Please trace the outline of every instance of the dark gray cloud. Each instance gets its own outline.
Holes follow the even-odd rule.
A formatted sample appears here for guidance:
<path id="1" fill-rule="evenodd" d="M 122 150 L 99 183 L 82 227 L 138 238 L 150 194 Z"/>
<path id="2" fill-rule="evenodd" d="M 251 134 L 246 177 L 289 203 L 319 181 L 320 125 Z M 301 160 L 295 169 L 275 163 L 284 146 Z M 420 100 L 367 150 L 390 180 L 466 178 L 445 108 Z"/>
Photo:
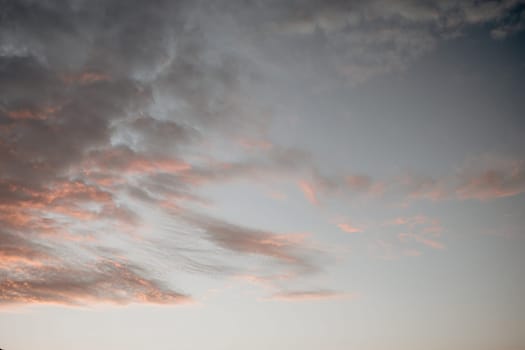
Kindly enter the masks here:
<path id="1" fill-rule="evenodd" d="M 288 68 L 280 74 L 303 81 L 301 75 L 318 79 L 328 77 L 333 80 L 339 77 L 343 82 L 359 83 L 383 73 L 406 68 L 418 58 L 434 50 L 442 41 L 462 36 L 471 29 L 486 26 L 490 28 L 492 37 L 501 38 L 523 29 L 523 1 L 517 0 L 493 1 L 422 1 L 400 0 L 336 1 L 274 1 L 263 3 L 254 2 L 247 6 L 242 6 L 239 27 L 255 28 L 252 33 L 257 39 L 258 47 L 253 49 L 261 60 L 278 61 Z"/>

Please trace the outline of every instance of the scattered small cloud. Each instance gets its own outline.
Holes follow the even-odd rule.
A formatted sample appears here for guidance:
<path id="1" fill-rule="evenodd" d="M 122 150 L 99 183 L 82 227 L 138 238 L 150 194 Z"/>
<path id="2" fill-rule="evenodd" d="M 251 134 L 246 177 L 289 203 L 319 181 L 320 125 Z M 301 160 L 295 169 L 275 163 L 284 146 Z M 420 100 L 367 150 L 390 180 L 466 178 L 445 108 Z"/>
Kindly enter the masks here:
<path id="1" fill-rule="evenodd" d="M 309 202 L 314 205 L 319 205 L 319 202 L 316 191 L 312 184 L 307 181 L 302 180 L 298 182 L 299 186 L 304 195 Z"/>
<path id="2" fill-rule="evenodd" d="M 360 228 L 352 225 L 348 223 L 341 223 L 337 225 L 341 230 L 347 233 L 359 233 L 363 232 L 363 229 Z"/>
<path id="3" fill-rule="evenodd" d="M 309 301 L 333 300 L 336 299 L 353 299 L 357 297 L 357 294 L 345 293 L 338 292 L 331 290 L 325 290 L 322 289 L 318 290 L 311 290 L 289 291 L 282 292 L 274 294 L 267 298 L 263 299 L 269 301 L 284 301 L 288 302 Z"/>

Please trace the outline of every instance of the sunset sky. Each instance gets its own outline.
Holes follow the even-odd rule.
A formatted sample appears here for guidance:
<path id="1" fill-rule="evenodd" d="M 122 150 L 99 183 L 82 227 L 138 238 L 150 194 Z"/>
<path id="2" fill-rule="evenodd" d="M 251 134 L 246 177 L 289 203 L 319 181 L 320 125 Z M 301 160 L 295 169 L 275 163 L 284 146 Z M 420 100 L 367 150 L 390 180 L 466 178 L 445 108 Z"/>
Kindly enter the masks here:
<path id="1" fill-rule="evenodd" d="M 181 350 L 525 350 L 525 0 L 303 0 L 0 0 L 0 348 L 7 350 L 131 350 L 154 349 Z"/>

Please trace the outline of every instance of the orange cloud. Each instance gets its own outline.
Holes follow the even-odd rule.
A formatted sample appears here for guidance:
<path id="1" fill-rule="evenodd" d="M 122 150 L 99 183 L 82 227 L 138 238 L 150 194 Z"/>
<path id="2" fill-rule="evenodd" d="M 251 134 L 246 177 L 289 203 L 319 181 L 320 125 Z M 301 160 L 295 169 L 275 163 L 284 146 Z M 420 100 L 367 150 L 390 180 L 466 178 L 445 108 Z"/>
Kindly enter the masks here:
<path id="1" fill-rule="evenodd" d="M 0 281 L 0 304 L 46 304 L 81 305 L 101 303 L 126 304 L 132 303 L 177 304 L 191 302 L 190 298 L 183 294 L 175 292 L 164 286 L 160 282 L 143 277 L 137 272 L 137 268 L 131 265 L 111 260 L 105 260 L 94 265 L 80 269 L 75 268 L 44 266 L 35 266 L 27 269 L 19 276 L 11 276 Z"/>
<path id="2" fill-rule="evenodd" d="M 101 190 L 95 186 L 86 184 L 86 183 L 79 181 L 74 181 L 70 182 L 63 182 L 49 188 L 47 191 L 35 194 L 40 200 L 47 204 L 51 204 L 59 202 L 63 200 L 69 200 L 88 201 L 100 203 L 108 203 L 112 201 L 113 195 L 106 191 Z"/>
<path id="3" fill-rule="evenodd" d="M 96 237 L 85 232 L 74 227 L 81 221 L 92 223 L 100 226 L 103 222 L 105 227 L 114 223 L 127 225 L 134 223 L 135 215 L 115 201 L 114 194 L 101 189 L 97 186 L 80 181 L 63 181 L 45 187 L 31 189 L 16 185 L 7 186 L 9 199 L 0 204 L 0 222 L 3 229 L 21 234 L 32 235 L 36 238 L 50 238 L 60 241 L 80 242 L 91 241 Z"/>
<path id="4" fill-rule="evenodd" d="M 115 177 L 107 175 L 108 172 L 117 171 L 122 172 L 116 179 L 122 178 L 126 173 L 137 174 L 168 173 L 176 173 L 191 169 L 191 165 L 178 159 L 166 157 L 155 156 L 148 156 L 144 154 L 138 153 L 128 147 L 122 146 L 94 151 L 90 154 L 89 158 L 85 161 L 84 170 L 87 175 L 91 174 L 96 169 L 105 171 L 107 173 L 101 178 L 109 178 L 112 182 L 116 182 Z"/>

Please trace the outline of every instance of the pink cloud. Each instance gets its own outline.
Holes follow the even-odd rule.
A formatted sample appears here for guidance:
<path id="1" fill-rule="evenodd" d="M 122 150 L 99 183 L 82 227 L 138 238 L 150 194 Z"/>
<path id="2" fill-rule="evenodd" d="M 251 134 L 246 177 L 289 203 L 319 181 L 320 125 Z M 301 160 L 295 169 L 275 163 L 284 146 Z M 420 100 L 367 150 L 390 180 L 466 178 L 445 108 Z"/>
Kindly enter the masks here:
<path id="1" fill-rule="evenodd" d="M 20 121 L 25 120 L 46 120 L 51 117 L 54 113 L 58 112 L 61 108 L 60 106 L 56 107 L 48 107 L 37 109 L 33 109 L 25 108 L 14 110 L 8 111 L 6 112 L 7 116 L 11 119 Z"/>
<path id="2" fill-rule="evenodd" d="M 142 276 L 134 266 L 121 262 L 107 260 L 82 268 L 70 268 L 63 266 L 57 267 L 36 265 L 25 269 L 23 274 L 11 276 L 0 280 L 0 304 L 47 304 L 80 305 L 104 303 L 109 303 L 122 305 L 132 303 L 171 304 L 190 303 L 190 298 L 183 294 L 175 292 L 164 286 L 159 282 Z"/>
<path id="3" fill-rule="evenodd" d="M 405 217 L 400 217 L 396 218 L 388 223 L 388 225 L 401 226 L 407 226 L 411 228 L 417 227 L 427 233 L 435 233 L 437 234 L 443 230 L 440 223 L 438 220 L 427 217 L 423 215 L 415 215 L 417 216 Z"/>
<path id="4" fill-rule="evenodd" d="M 182 212 L 180 218 L 194 225 L 202 230 L 207 234 L 207 238 L 221 247 L 234 252 L 271 257 L 290 266 L 298 268 L 302 271 L 309 272 L 316 269 L 308 257 L 311 248 L 307 245 L 305 241 L 308 234 L 298 233 L 283 234 L 236 225 L 226 221 L 202 215 L 186 213 Z"/>
<path id="5" fill-rule="evenodd" d="M 104 172 L 121 171 L 120 178 L 127 173 L 147 174 L 156 173 L 176 173 L 191 169 L 191 165 L 185 162 L 175 158 L 156 156 L 150 156 L 138 153 L 127 147 L 120 146 L 91 152 L 90 156 L 85 163 L 84 168 L 85 173 L 88 175 L 96 169 L 106 171 Z"/>
<path id="6" fill-rule="evenodd" d="M 272 191 L 268 193 L 267 196 L 278 201 L 282 201 L 286 199 L 287 199 L 287 195 L 284 193 L 277 191 Z"/>
<path id="7" fill-rule="evenodd" d="M 456 190 L 456 195 L 461 199 L 474 199 L 485 200 L 513 196 L 525 192 L 525 169 L 524 162 L 516 162 L 508 170 L 498 169 L 490 169 L 483 172 L 472 177 L 466 178 L 462 184 Z"/>
<path id="8" fill-rule="evenodd" d="M 376 239 L 370 246 L 373 255 L 378 258 L 385 260 L 393 260 L 398 258 L 399 254 L 397 251 L 395 246 L 391 243 L 383 239 Z"/>
<path id="9" fill-rule="evenodd" d="M 42 266 L 43 262 L 54 261 L 53 257 L 48 253 L 44 246 L 16 235 L 7 233 L 0 231 L 0 270 L 11 271 L 17 271 L 20 265 L 27 266 Z"/>
<path id="10" fill-rule="evenodd" d="M 418 242 L 423 244 L 434 249 L 443 249 L 445 248 L 444 244 L 441 243 L 432 239 L 427 238 L 420 236 L 415 236 L 414 239 Z"/>
<path id="11" fill-rule="evenodd" d="M 295 277 L 294 274 L 288 273 L 282 273 L 284 274 L 262 275 L 246 274 L 242 274 L 234 276 L 235 279 L 245 281 L 249 283 L 261 286 L 267 289 L 274 289 L 276 282 L 288 281 Z"/>
<path id="12" fill-rule="evenodd" d="M 87 72 L 82 72 L 78 74 L 71 74 L 62 76 L 63 81 L 67 84 L 71 84 L 75 83 L 83 85 L 101 81 L 107 81 L 111 79 L 109 75 L 101 73 L 93 72 L 85 71 Z"/>
<path id="13" fill-rule="evenodd" d="M 298 182 L 298 184 L 304 195 L 310 203 L 311 203 L 315 205 L 319 205 L 319 202 L 317 196 L 316 191 L 313 185 L 306 181 L 302 180 Z"/>
<path id="14" fill-rule="evenodd" d="M 270 141 L 264 140 L 260 140 L 242 138 L 238 140 L 238 144 L 242 147 L 249 150 L 267 150 L 273 147 L 273 145 Z"/>
<path id="15" fill-rule="evenodd" d="M 407 250 L 406 250 L 402 253 L 406 256 L 414 256 L 412 257 L 421 256 L 422 254 L 422 252 L 418 250 L 413 249 L 409 249 Z"/>
<path id="16" fill-rule="evenodd" d="M 359 233 L 364 231 L 362 229 L 351 225 L 352 224 L 346 223 L 341 223 L 337 225 L 341 230 L 347 233 Z"/>
<path id="17" fill-rule="evenodd" d="M 400 241 L 404 241 L 413 240 L 424 245 L 434 249 L 443 249 L 446 247 L 442 243 L 430 238 L 426 237 L 425 236 L 421 234 L 407 233 L 399 233 L 398 237 Z"/>
<path id="18" fill-rule="evenodd" d="M 345 299 L 352 299 L 358 296 L 356 294 L 344 293 L 328 290 L 306 290 L 302 291 L 292 291 L 277 293 L 264 300 L 275 301 L 313 301 L 322 300 Z"/>
<path id="19" fill-rule="evenodd" d="M 349 188 L 353 190 L 361 191 L 368 190 L 373 184 L 371 178 L 365 175 L 350 175 L 346 176 L 346 183 Z"/>
<path id="20" fill-rule="evenodd" d="M 525 161 L 513 159 L 486 156 L 472 159 L 459 168 L 456 173 L 436 178 L 428 177 L 419 177 L 408 175 L 394 181 L 394 186 L 400 186 L 412 199 L 428 199 L 433 200 L 456 199 L 465 200 L 469 199 L 486 200 L 515 196 L 525 192 Z"/>

